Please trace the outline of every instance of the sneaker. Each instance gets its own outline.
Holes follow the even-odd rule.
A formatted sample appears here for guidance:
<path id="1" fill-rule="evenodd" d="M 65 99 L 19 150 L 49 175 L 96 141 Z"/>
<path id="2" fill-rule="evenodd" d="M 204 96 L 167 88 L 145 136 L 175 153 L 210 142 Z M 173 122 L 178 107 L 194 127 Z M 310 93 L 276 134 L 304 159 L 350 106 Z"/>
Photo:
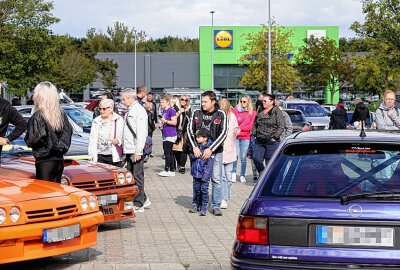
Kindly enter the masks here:
<path id="1" fill-rule="evenodd" d="M 152 203 L 151 202 L 147 197 L 146 200 L 143 205 L 143 208 L 149 208 Z"/>
<path id="2" fill-rule="evenodd" d="M 186 170 L 184 167 L 180 167 L 182 168 L 179 168 L 179 173 L 184 174 L 185 174 Z"/>
<path id="3" fill-rule="evenodd" d="M 227 209 L 228 208 L 228 204 L 226 200 L 222 200 L 220 207 L 222 209 Z"/>
<path id="4" fill-rule="evenodd" d="M 212 210 L 213 215 L 216 216 L 222 216 L 222 213 L 220 209 L 218 208 L 216 208 Z"/>
<path id="5" fill-rule="evenodd" d="M 144 161 L 145 164 L 150 158 L 150 156 L 145 156 Z"/>
<path id="6" fill-rule="evenodd" d="M 151 157 L 154 157 L 154 155 L 152 154 L 148 155 Z"/>
<path id="7" fill-rule="evenodd" d="M 259 177 L 254 176 L 256 177 L 253 177 L 253 182 L 257 182 L 258 178 Z"/>
<path id="8" fill-rule="evenodd" d="M 162 170 L 164 171 L 159 172 L 158 175 L 164 177 L 175 176 L 175 173 L 173 172 Z"/>
<path id="9" fill-rule="evenodd" d="M 134 213 L 141 213 L 145 212 L 145 210 L 144 206 L 140 207 L 139 206 L 135 206 L 134 209 Z"/>
<path id="10" fill-rule="evenodd" d="M 236 182 L 236 173 L 232 173 L 232 182 Z"/>
<path id="11" fill-rule="evenodd" d="M 198 211 L 198 207 L 195 205 L 194 204 L 190 210 L 189 208 L 189 213 L 197 213 Z"/>
<path id="12" fill-rule="evenodd" d="M 241 183 L 245 183 L 246 181 L 246 180 L 245 176 L 240 176 L 240 181 Z"/>
<path id="13" fill-rule="evenodd" d="M 206 210 L 201 210 L 199 213 L 200 216 L 206 216 Z"/>

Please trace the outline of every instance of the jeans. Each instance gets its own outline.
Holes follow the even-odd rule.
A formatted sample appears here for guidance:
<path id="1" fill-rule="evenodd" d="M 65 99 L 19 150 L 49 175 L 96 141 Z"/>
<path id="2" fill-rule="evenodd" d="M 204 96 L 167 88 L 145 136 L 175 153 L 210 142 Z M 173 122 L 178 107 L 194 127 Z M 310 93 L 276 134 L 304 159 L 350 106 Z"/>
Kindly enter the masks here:
<path id="1" fill-rule="evenodd" d="M 240 139 L 236 139 L 236 148 L 237 154 L 240 159 L 241 163 L 240 174 L 240 176 L 245 176 L 246 172 L 247 160 L 247 153 L 250 142 L 249 140 Z M 236 160 L 233 164 L 232 172 L 235 173 L 236 173 L 237 169 L 237 162 Z"/>
<path id="2" fill-rule="evenodd" d="M 264 160 L 266 165 L 270 159 L 275 151 L 279 145 L 279 142 L 275 141 L 270 141 L 264 144 L 258 144 L 256 141 L 254 148 L 253 159 L 258 172 L 261 173 L 264 169 L 265 168 L 264 164 Z"/>
<path id="3" fill-rule="evenodd" d="M 222 153 L 217 153 L 215 155 L 213 167 L 212 178 L 211 177 L 212 183 L 212 209 L 219 209 L 222 201 L 222 187 L 221 182 L 223 166 L 222 159 Z"/>
<path id="4" fill-rule="evenodd" d="M 231 196 L 232 175 L 232 170 L 233 162 L 228 164 L 223 164 L 222 177 L 222 183 L 221 181 L 222 189 L 222 196 L 223 200 L 228 201 L 230 200 Z"/>
<path id="5" fill-rule="evenodd" d="M 133 176 L 134 177 L 136 186 L 138 186 L 139 192 L 134 198 L 134 205 L 139 207 L 143 206 L 147 198 L 147 197 L 144 190 L 144 159 L 142 155 L 142 157 L 139 161 L 135 162 L 132 161 L 132 158 L 134 158 L 134 154 L 127 154 L 126 158 L 127 164 L 127 169 L 132 172 Z"/>
<path id="6" fill-rule="evenodd" d="M 175 171 L 175 160 L 173 154 L 173 149 L 172 151 L 173 146 L 173 142 L 167 141 L 163 141 L 163 147 L 165 158 L 165 171 Z"/>
<path id="7" fill-rule="evenodd" d="M 205 182 L 200 178 L 193 178 L 193 205 L 198 207 L 197 208 L 201 211 L 205 211 L 207 208 L 207 206 L 209 198 L 209 190 L 208 192 L 209 185 L 209 181 L 205 181 Z"/>

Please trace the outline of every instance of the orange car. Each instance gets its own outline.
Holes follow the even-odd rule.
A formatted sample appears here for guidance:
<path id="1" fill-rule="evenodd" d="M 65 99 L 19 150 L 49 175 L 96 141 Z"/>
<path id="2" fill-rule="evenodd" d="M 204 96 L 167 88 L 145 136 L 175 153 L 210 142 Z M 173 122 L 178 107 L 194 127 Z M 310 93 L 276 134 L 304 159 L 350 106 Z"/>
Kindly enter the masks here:
<path id="1" fill-rule="evenodd" d="M 94 163 L 89 161 L 65 159 L 64 171 L 61 183 L 85 190 L 96 195 L 98 199 L 100 209 L 103 213 L 105 222 L 116 221 L 134 217 L 133 206 L 133 198 L 138 192 L 138 187 L 134 185 L 135 181 L 131 173 L 124 168 L 121 168 L 110 165 L 99 163 Z M 13 176 L 20 177 L 35 178 L 35 172 L 34 157 L 13 158 L 3 158 L 0 168 L 0 175 L 5 176 Z"/>
<path id="2" fill-rule="evenodd" d="M 97 226 L 103 222 L 103 216 L 99 209 L 96 197 L 90 193 L 79 189 L 46 181 L 30 179 L 0 176 L 0 264 L 53 256 L 71 252 L 97 245 Z"/>

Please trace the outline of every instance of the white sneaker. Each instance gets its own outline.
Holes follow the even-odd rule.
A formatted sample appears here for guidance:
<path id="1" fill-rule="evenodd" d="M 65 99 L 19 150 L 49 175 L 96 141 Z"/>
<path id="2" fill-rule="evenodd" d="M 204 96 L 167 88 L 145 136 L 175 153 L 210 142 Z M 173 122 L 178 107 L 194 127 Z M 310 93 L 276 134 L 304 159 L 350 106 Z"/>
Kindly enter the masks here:
<path id="1" fill-rule="evenodd" d="M 171 171 L 169 171 L 169 176 L 175 176 L 175 172 Z"/>
<path id="2" fill-rule="evenodd" d="M 220 207 L 222 209 L 227 209 L 228 208 L 228 204 L 227 201 L 223 200 L 222 201 Z"/>
<path id="3" fill-rule="evenodd" d="M 151 202 L 147 197 L 146 200 L 143 205 L 143 208 L 149 208 L 152 203 Z"/>
<path id="4" fill-rule="evenodd" d="M 145 210 L 143 206 L 142 207 L 136 206 L 134 208 L 134 213 L 141 213 L 145 212 Z"/>
<path id="5" fill-rule="evenodd" d="M 232 182 L 236 182 L 236 173 L 232 173 Z"/>
<path id="6" fill-rule="evenodd" d="M 245 183 L 246 181 L 246 180 L 245 176 L 240 176 L 240 181 L 241 183 Z"/>
<path id="7" fill-rule="evenodd" d="M 158 175 L 163 177 L 167 177 L 170 176 L 170 172 L 168 171 L 162 170 L 164 171 L 159 172 Z"/>

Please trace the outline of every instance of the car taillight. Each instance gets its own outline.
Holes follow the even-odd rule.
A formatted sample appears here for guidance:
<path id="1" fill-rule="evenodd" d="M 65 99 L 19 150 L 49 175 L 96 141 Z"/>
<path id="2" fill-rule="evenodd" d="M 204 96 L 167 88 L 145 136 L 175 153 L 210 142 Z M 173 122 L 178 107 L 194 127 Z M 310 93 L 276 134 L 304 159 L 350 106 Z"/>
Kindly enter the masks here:
<path id="1" fill-rule="evenodd" d="M 237 240 L 243 243 L 257 244 L 262 245 L 269 245 L 268 234 L 268 218 L 255 217 L 245 216 L 240 216 L 238 221 L 237 228 Z"/>

